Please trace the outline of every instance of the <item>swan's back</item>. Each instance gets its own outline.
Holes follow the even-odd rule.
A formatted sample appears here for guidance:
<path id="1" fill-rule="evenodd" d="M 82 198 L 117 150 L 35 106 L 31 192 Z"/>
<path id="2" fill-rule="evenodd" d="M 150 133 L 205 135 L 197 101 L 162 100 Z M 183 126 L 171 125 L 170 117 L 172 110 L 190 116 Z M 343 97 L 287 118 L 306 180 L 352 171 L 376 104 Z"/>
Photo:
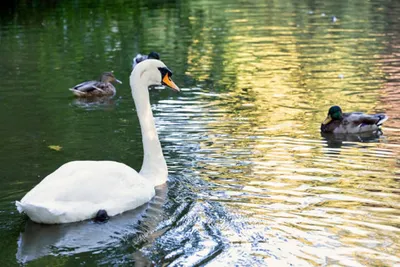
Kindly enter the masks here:
<path id="1" fill-rule="evenodd" d="M 154 186 L 147 180 L 130 167 L 122 163 L 110 161 L 73 161 L 63 165 L 44 179 L 35 187 L 29 192 L 25 196 L 17 205 L 19 212 L 24 211 L 34 221 L 41 223 L 62 223 L 85 220 L 95 217 L 98 210 L 105 209 L 110 217 L 128 210 L 133 209 L 149 201 L 155 195 Z"/>

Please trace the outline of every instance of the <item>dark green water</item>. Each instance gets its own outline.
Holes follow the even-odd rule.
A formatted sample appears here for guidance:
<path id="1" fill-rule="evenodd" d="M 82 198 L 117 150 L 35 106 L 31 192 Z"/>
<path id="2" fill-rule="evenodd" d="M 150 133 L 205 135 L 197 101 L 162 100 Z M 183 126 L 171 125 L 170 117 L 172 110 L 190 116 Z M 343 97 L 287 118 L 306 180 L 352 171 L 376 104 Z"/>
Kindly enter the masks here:
<path id="1" fill-rule="evenodd" d="M 0 5 L 0 123 L 0 266 L 95 266 L 99 265 L 114 266 L 203 266 L 392 266 L 400 263 L 400 67 L 400 2 L 395 0 L 369 1 L 223 1 L 19 1 Z M 147 53 L 153 50 L 159 52 L 163 61 L 174 71 L 174 80 L 183 90 L 179 95 L 167 90 L 151 90 L 152 105 L 170 174 L 167 186 L 158 190 L 156 199 L 144 207 L 114 218 L 104 225 L 87 222 L 57 226 L 39 226 L 17 212 L 14 203 L 51 172 L 64 163 L 76 159 L 114 160 L 126 163 L 136 169 L 140 168 L 143 154 L 139 126 L 129 86 L 132 57 L 138 53 Z M 351 136 L 335 138 L 320 136 L 319 127 L 329 107 L 338 103 L 345 111 L 386 112 L 390 118 L 385 124 L 382 136 Z M 110 102 L 90 103 L 76 101 L 67 89 L 74 85 L 99 76 L 101 72 L 111 70 L 124 83 L 117 86 L 117 94 Z M 62 146 L 60 151 L 49 149 L 53 145 Z"/>

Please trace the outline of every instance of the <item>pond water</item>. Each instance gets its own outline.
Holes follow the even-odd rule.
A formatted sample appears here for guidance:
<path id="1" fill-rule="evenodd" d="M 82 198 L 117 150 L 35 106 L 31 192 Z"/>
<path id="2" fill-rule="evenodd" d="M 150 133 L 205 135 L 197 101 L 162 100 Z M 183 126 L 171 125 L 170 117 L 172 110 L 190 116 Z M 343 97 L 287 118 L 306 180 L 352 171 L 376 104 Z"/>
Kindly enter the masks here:
<path id="1" fill-rule="evenodd" d="M 0 97 L 0 266 L 75 266 L 79 265 L 142 266 L 392 266 L 400 263 L 400 16 L 400 2 L 393 0 L 361 1 L 302 1 L 290 0 L 268 1 L 201 1 L 59 1 L 46 0 L 2 3 L 0 23 L 1 90 Z M 178 94 L 165 90 L 150 90 L 152 106 L 169 171 L 169 180 L 166 186 L 157 189 L 157 196 L 149 204 L 100 224 L 85 222 L 56 226 L 37 225 L 17 212 L 14 203 L 51 172 L 64 163 L 76 159 L 114 160 L 123 162 L 138 170 L 143 158 L 140 130 L 129 86 L 132 57 L 138 53 L 147 53 L 153 50 L 159 52 L 162 59 L 174 73 L 174 80 L 183 90 Z M 322 136 L 318 130 L 330 107 L 339 104 L 345 111 L 384 112 L 390 117 L 384 126 L 382 135 Z M 67 88 L 111 69 L 122 82 L 113 100 L 91 103 L 74 100 Z M 61 146 L 59 152 L 48 146 Z"/>

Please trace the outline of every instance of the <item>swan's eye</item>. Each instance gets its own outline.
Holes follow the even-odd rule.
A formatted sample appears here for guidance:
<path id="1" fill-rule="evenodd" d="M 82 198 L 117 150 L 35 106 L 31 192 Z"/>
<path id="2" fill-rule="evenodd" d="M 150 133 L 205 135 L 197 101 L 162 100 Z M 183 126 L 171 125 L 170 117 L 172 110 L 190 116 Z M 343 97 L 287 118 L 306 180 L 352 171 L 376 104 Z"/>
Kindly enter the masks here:
<path id="1" fill-rule="evenodd" d="M 161 79 L 165 79 L 164 78 L 167 74 L 169 78 L 170 77 L 172 76 L 172 72 L 167 68 L 165 67 L 161 67 L 159 68 L 158 68 L 161 74 Z"/>

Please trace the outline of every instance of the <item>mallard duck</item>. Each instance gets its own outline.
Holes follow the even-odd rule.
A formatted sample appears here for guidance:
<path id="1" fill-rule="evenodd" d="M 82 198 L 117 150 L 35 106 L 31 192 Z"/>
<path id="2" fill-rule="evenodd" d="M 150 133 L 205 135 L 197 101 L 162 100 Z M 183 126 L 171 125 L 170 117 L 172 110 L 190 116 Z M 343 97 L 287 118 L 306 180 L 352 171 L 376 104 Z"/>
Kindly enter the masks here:
<path id="1" fill-rule="evenodd" d="M 19 212 L 25 212 L 31 220 L 40 223 L 51 224 L 75 222 L 93 218 L 113 216 L 138 207 L 151 200 L 155 194 L 155 186 L 162 185 L 167 181 L 168 171 L 166 163 L 158 136 L 149 99 L 148 87 L 152 85 L 159 85 L 163 84 L 177 91 L 180 89 L 170 78 L 172 74 L 163 62 L 153 59 L 149 59 L 137 65 L 130 75 L 130 83 L 142 134 L 142 138 L 144 157 L 142 167 L 139 173 L 130 167 L 122 163 L 113 161 L 74 161 L 66 163 L 45 178 L 22 198 L 16 205 Z"/>
<path id="2" fill-rule="evenodd" d="M 147 59 L 156 59 L 160 60 L 160 55 L 156 52 L 152 51 L 147 55 L 138 54 L 134 57 L 132 67 L 133 70 L 137 64 Z"/>
<path id="3" fill-rule="evenodd" d="M 80 97 L 94 97 L 107 96 L 111 96 L 115 95 L 116 91 L 115 87 L 110 82 L 116 82 L 122 84 L 122 82 L 115 78 L 114 74 L 111 72 L 104 72 L 98 81 L 87 81 L 79 84 L 68 90 L 73 92 L 75 96 Z"/>
<path id="4" fill-rule="evenodd" d="M 343 134 L 354 133 L 371 132 L 379 130 L 380 126 L 389 118 L 384 114 L 374 114 L 370 115 L 358 112 L 343 113 L 339 106 L 333 106 L 329 109 L 327 117 L 321 125 L 321 132 L 329 133 L 341 133 Z"/>

